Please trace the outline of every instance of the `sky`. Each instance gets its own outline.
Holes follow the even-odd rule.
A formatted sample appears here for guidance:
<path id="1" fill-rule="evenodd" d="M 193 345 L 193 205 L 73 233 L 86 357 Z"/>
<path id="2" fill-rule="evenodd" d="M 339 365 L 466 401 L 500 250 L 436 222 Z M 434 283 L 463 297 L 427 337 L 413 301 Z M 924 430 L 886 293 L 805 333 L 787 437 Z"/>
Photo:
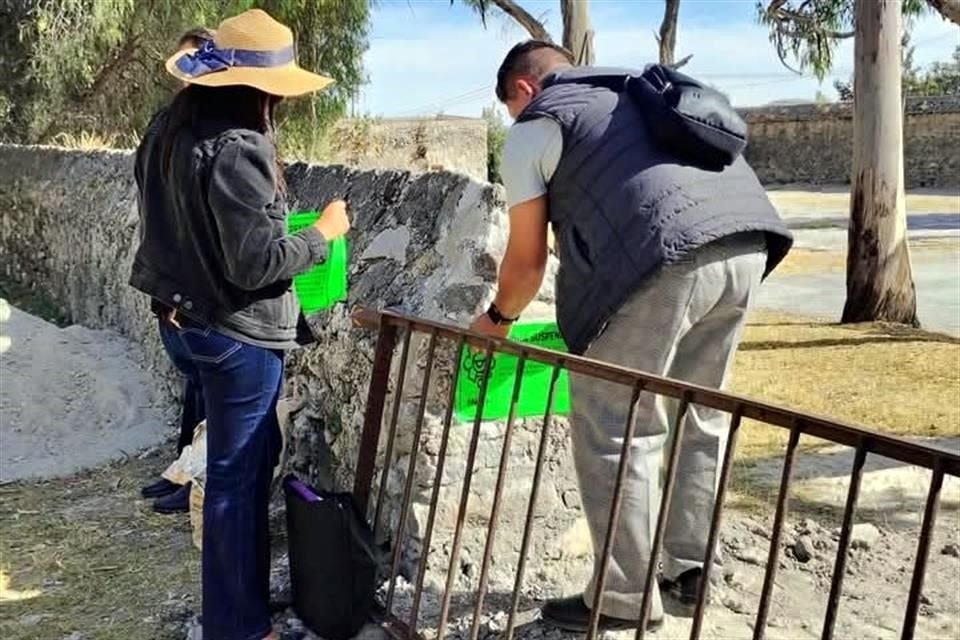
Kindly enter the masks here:
<path id="1" fill-rule="evenodd" d="M 528 35 L 511 20 L 492 8 L 485 30 L 478 15 L 456 0 L 452 7 L 449 0 L 382 0 L 373 11 L 369 48 L 364 59 L 369 81 L 356 104 L 357 113 L 387 117 L 433 116 L 437 114 L 479 116 L 483 108 L 495 103 L 494 91 L 496 69 L 511 46 Z M 768 30 L 756 21 L 755 0 L 681 0 L 676 56 L 694 55 L 683 71 L 724 91 L 737 106 L 760 106 L 776 100 L 815 100 L 818 90 L 831 99 L 835 98 L 833 79 L 850 80 L 853 66 L 853 40 L 843 42 L 836 54 L 833 72 L 821 83 L 812 75 L 798 76 L 781 65 L 768 38 Z M 662 17 L 663 0 L 589 0 L 597 64 L 640 67 L 657 59 L 655 35 Z M 947 59 L 960 38 L 960 29 L 935 14 L 922 17 L 913 24 L 912 41 L 916 47 L 914 62 L 919 66 Z M 519 4 L 544 21 L 556 41 L 561 39 L 559 0 L 517 0 Z"/>

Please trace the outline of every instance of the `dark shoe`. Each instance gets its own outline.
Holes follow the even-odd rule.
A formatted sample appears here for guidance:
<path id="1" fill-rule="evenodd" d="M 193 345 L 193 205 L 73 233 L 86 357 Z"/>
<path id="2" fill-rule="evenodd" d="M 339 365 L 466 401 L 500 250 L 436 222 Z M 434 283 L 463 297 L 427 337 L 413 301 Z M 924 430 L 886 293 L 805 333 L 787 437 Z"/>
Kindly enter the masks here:
<path id="1" fill-rule="evenodd" d="M 565 631 L 579 633 L 584 633 L 588 631 L 590 621 L 591 611 L 584 601 L 582 595 L 560 599 L 550 600 L 541 608 L 541 619 L 547 624 Z M 613 631 L 635 629 L 639 627 L 639 620 L 625 620 L 600 614 L 598 631 Z M 664 624 L 662 619 L 648 621 L 647 631 L 654 631 Z"/>
<path id="2" fill-rule="evenodd" d="M 151 499 L 167 496 L 177 491 L 182 486 L 163 478 L 154 483 L 141 488 L 141 494 L 144 498 Z"/>
<path id="3" fill-rule="evenodd" d="M 187 483 L 177 489 L 174 493 L 155 501 L 153 505 L 153 511 L 160 514 L 164 514 L 185 513 L 189 512 L 189 499 L 191 487 L 191 483 Z"/>
<path id="4" fill-rule="evenodd" d="M 672 581 L 662 576 L 660 583 L 661 593 L 669 596 L 678 603 L 692 611 L 696 606 L 701 579 L 703 573 L 701 568 L 694 568 L 686 571 Z M 706 591 L 705 597 L 709 603 L 709 584 L 705 586 Z"/>

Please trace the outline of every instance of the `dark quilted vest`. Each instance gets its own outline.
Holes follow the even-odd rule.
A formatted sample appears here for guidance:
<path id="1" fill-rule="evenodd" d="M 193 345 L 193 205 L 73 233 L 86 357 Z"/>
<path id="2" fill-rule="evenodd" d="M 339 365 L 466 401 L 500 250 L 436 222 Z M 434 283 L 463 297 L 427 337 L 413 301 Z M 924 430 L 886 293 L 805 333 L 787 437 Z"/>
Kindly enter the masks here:
<path id="1" fill-rule="evenodd" d="M 519 117 L 520 121 L 549 117 L 560 124 L 563 135 L 563 153 L 548 190 L 549 214 L 559 253 L 560 268 L 557 277 L 557 321 L 570 351 L 582 354 L 621 305 L 660 267 L 679 260 L 712 241 L 743 232 L 766 232 L 768 256 L 767 275 L 784 258 L 792 243 L 792 236 L 780 219 L 755 174 L 742 157 L 722 171 L 714 172 L 680 164 L 672 154 L 654 146 L 637 105 L 625 94 L 589 84 L 591 76 L 601 71 L 580 67 L 547 76 L 544 89 Z"/>

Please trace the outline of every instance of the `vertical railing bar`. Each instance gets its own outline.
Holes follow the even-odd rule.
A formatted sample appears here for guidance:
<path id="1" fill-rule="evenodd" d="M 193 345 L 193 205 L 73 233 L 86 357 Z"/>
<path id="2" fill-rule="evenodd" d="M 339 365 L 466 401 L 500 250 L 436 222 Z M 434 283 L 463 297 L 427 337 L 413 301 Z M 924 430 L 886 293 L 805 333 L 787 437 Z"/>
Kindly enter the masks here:
<path id="1" fill-rule="evenodd" d="M 861 439 L 857 446 L 851 474 L 850 483 L 841 530 L 831 585 L 821 638 L 825 640 L 830 640 L 833 635 L 846 567 L 846 562 L 850 544 L 854 516 L 858 500 L 865 461 L 867 453 L 866 443 Z"/>
<path id="2" fill-rule="evenodd" d="M 412 332 L 412 328 L 408 325 L 404 337 L 395 395 L 392 410 L 391 420 L 383 465 L 381 472 L 381 479 L 373 523 L 373 530 L 375 540 L 378 533 L 384 498 L 386 491 L 389 470 L 394 447 L 399 410 L 402 403 L 402 395 Z"/>
<path id="3" fill-rule="evenodd" d="M 779 548 L 786 511 L 793 463 L 801 431 L 799 418 L 794 418 L 785 455 L 779 492 L 769 550 L 766 570 L 753 636 L 754 640 L 762 640 L 765 630 L 779 557 Z"/>
<path id="4" fill-rule="evenodd" d="M 943 483 L 944 476 L 943 459 L 938 457 L 934 462 L 930 488 L 927 499 L 920 535 L 915 563 L 901 637 L 904 640 L 912 640 L 914 636 L 916 623 L 923 586 L 931 539 L 936 521 L 939 504 L 939 498 Z"/>
<path id="5" fill-rule="evenodd" d="M 397 328 L 389 324 L 381 324 L 376 343 L 370 383 L 368 394 L 353 491 L 355 501 L 361 513 L 368 516 L 369 498 L 375 472 L 377 454 L 382 427 L 383 414 L 389 382 L 390 370 L 396 343 Z"/>
<path id="6" fill-rule="evenodd" d="M 494 350 L 494 344 L 491 340 L 487 346 L 478 396 L 477 411 L 465 466 L 465 475 L 450 554 L 450 558 L 441 607 L 437 638 L 444 638 L 451 598 L 455 571 L 460 549 L 463 528 L 466 516 L 473 471 L 478 445 L 492 362 Z"/>
<path id="7" fill-rule="evenodd" d="M 731 469 L 742 419 L 743 406 L 738 404 L 732 415 L 727 444 L 722 464 L 718 486 L 707 543 L 697 601 L 691 629 L 690 640 L 698 640 L 701 632 L 703 619 L 706 607 L 708 586 L 710 581 L 722 519 L 723 507 Z"/>
<path id="8" fill-rule="evenodd" d="M 561 370 L 559 363 L 553 369 L 547 397 L 547 403 L 540 438 L 531 490 L 523 533 L 512 598 L 511 607 L 506 632 L 506 640 L 513 639 L 529 545 L 532 534 L 532 527 L 535 514 L 548 440 L 548 431 L 552 418 L 555 389 Z"/>
<path id="9" fill-rule="evenodd" d="M 462 358 L 466 344 L 466 337 L 464 334 L 457 343 L 455 366 L 452 377 L 448 401 L 438 455 L 437 464 L 424 537 L 422 551 L 419 564 L 409 626 L 416 631 L 418 626 L 419 612 L 422 596 L 422 592 L 432 540 L 443 475 L 449 442 L 449 438 L 456 398 L 457 388 L 459 381 Z"/>
<path id="10" fill-rule="evenodd" d="M 614 487 L 607 527 L 598 573 L 596 578 L 595 589 L 587 635 L 587 640 L 593 640 L 597 634 L 601 612 L 602 597 L 613 547 L 613 539 L 618 525 L 623 491 L 623 486 L 629 464 L 630 450 L 633 440 L 638 401 L 644 385 L 639 379 L 634 386 L 624 432 L 624 436 L 616 480 Z"/>
<path id="11" fill-rule="evenodd" d="M 484 553 L 482 560 L 476 606 L 471 626 L 470 639 L 477 640 L 479 635 L 480 622 L 489 576 L 489 568 L 491 556 L 494 546 L 503 488 L 508 464 L 517 404 L 519 400 L 524 368 L 527 357 L 526 351 L 523 351 L 517 362 L 516 377 L 506 425 L 490 517 Z"/>
<path id="12" fill-rule="evenodd" d="M 672 440 L 666 472 L 666 483 L 663 488 L 657 524 L 646 572 L 639 624 L 635 637 L 640 640 L 645 636 L 652 600 L 652 593 L 669 512 L 676 476 L 676 472 L 690 400 L 690 392 L 684 392 L 681 397 L 673 427 Z"/>
<path id="13" fill-rule="evenodd" d="M 388 592 L 385 608 L 388 615 L 391 614 L 401 553 L 412 493 L 416 470 L 417 459 L 429 392 L 430 383 L 438 337 L 435 329 L 431 334 L 428 349 L 416 422 L 414 431 L 402 501 L 400 517 L 393 554 Z"/>

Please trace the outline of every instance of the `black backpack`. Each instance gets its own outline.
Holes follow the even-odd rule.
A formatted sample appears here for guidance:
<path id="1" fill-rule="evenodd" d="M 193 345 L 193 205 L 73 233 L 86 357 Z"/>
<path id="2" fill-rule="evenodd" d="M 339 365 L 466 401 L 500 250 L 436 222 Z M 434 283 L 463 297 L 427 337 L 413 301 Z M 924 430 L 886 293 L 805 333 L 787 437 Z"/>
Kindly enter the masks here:
<path id="1" fill-rule="evenodd" d="M 743 152 L 747 144 L 747 125 L 723 94 L 665 65 L 651 64 L 640 75 L 626 69 L 601 67 L 586 69 L 583 76 L 576 73 L 565 76 L 554 77 L 551 81 L 558 84 L 579 83 L 604 87 L 618 93 L 626 93 L 638 107 L 657 147 L 680 160 L 699 168 L 716 171 L 733 163 Z"/>
<path id="2" fill-rule="evenodd" d="M 315 491 L 291 475 L 284 480 L 289 559 L 293 608 L 297 615 L 312 632 L 328 640 L 346 640 L 353 637 L 370 618 L 374 605 L 378 560 L 372 531 L 350 494 Z"/>
<path id="3" fill-rule="evenodd" d="M 647 67 L 641 75 L 632 77 L 626 83 L 626 91 L 640 106 L 649 129 L 658 145 L 699 167 L 714 170 L 730 165 L 746 148 L 748 126 L 723 94 L 665 65 L 655 64 Z"/>

